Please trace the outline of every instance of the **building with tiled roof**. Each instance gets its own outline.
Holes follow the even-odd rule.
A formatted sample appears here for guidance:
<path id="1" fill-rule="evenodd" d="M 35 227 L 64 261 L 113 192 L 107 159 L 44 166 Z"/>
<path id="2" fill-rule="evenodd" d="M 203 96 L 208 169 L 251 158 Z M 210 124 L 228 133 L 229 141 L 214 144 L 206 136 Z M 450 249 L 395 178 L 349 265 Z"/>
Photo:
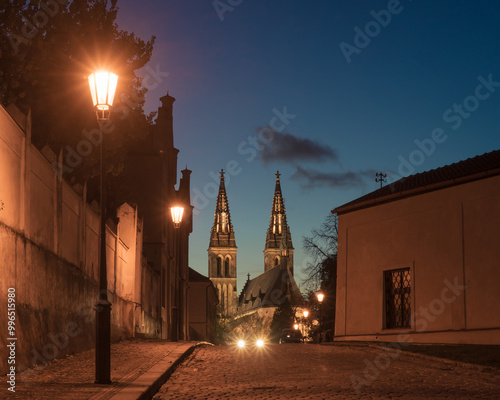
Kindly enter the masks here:
<path id="1" fill-rule="evenodd" d="M 500 150 L 494 151 L 435 169 L 402 178 L 378 190 L 374 191 L 341 206 L 332 211 L 339 214 L 347 212 L 402 198 L 468 182 L 499 174 L 500 168 Z"/>
<path id="2" fill-rule="evenodd" d="M 338 213 L 339 228 L 337 290 L 335 340 L 408 341 L 426 343 L 457 343 L 500 344 L 500 313 L 496 311 L 500 303 L 500 186 L 500 149 L 488 153 L 436 169 L 409 176 L 336 208 L 331 212 Z"/>

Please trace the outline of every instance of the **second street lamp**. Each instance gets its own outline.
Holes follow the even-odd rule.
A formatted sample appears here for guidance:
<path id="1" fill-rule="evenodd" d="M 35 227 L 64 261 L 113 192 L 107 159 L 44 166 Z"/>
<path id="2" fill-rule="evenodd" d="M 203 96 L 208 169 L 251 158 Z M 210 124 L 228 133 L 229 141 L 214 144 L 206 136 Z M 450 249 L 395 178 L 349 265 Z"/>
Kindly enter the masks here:
<path id="1" fill-rule="evenodd" d="M 179 206 L 175 206 L 170 208 L 173 224 L 175 229 L 174 236 L 175 265 L 174 268 L 174 292 L 173 294 L 174 298 L 172 326 L 171 341 L 178 341 L 179 331 L 179 323 L 178 323 L 180 316 L 180 298 L 179 281 L 180 269 L 179 230 L 182 220 L 184 209 L 184 207 Z"/>
<path id="2" fill-rule="evenodd" d="M 184 208 L 179 206 L 173 206 L 175 207 L 171 207 L 171 214 L 173 223 L 175 228 L 179 228 L 182 221 L 182 219 Z"/>
<path id="3" fill-rule="evenodd" d="M 105 172 L 103 152 L 103 131 L 102 126 L 104 122 L 109 119 L 110 112 L 113 102 L 117 84 L 118 76 L 110 72 L 105 71 L 93 72 L 88 78 L 93 103 L 100 129 L 100 225 L 99 290 L 98 301 L 96 305 L 96 334 L 95 383 L 102 384 L 107 384 L 111 383 L 110 374 L 110 318 L 111 304 L 108 299 L 107 290 L 106 240 L 106 230 L 105 223 L 106 215 L 105 176 Z"/>

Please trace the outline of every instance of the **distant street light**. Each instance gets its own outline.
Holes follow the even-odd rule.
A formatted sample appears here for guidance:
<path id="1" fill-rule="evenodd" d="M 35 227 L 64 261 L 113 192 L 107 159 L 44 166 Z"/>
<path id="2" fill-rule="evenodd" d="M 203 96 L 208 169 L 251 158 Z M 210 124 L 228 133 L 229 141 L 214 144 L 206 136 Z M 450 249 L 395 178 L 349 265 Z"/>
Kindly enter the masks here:
<path id="1" fill-rule="evenodd" d="M 302 328 L 303 342 L 305 342 L 305 336 L 307 324 L 307 318 L 309 314 L 309 312 L 308 310 L 304 310 L 303 313 L 303 319 Z"/>
<path id="2" fill-rule="evenodd" d="M 318 293 L 317 294 L 317 299 L 319 303 L 319 312 L 320 310 L 319 317 L 319 342 L 321 342 L 322 326 L 322 303 L 324 299 L 324 294 L 320 292 Z"/>
<path id="3" fill-rule="evenodd" d="M 180 312 L 179 308 L 180 306 L 179 278 L 180 272 L 180 268 L 179 245 L 180 241 L 179 236 L 179 230 L 182 220 L 184 209 L 184 207 L 179 206 L 175 206 L 170 208 L 172 220 L 176 231 L 174 237 L 175 237 L 174 250 L 176 254 L 175 260 L 176 260 L 174 275 L 175 282 L 174 287 L 174 295 L 173 318 L 171 341 L 178 341 L 179 325 L 178 321 Z"/>
<path id="4" fill-rule="evenodd" d="M 99 271 L 99 298 L 96 307 L 96 350 L 95 383 L 102 384 L 107 384 L 111 383 L 110 376 L 110 316 L 111 304 L 108 300 L 107 291 L 106 238 L 106 229 L 105 225 L 106 209 L 105 205 L 106 201 L 105 194 L 105 173 L 103 151 L 104 153 L 103 132 L 102 125 L 109 117 L 117 86 L 118 76 L 110 72 L 104 71 L 92 73 L 88 78 L 93 103 L 100 129 L 100 135 L 101 139 L 100 148 L 100 248 Z"/>
<path id="5" fill-rule="evenodd" d="M 297 330 L 298 330 L 299 326 L 299 324 L 295 323 L 294 325 L 294 329 Z"/>

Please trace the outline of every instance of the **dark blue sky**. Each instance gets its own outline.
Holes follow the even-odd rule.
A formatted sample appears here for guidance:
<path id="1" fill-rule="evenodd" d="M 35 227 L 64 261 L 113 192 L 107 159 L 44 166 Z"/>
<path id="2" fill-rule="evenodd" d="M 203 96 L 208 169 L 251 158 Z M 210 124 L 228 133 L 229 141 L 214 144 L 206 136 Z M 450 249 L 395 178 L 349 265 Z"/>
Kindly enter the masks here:
<path id="1" fill-rule="evenodd" d="M 306 261 L 302 248 L 302 237 L 321 224 L 331 209 L 378 188 L 374 180 L 376 171 L 387 173 L 391 179 L 428 170 L 500 148 L 500 4 L 489 0 L 439 2 L 427 0 L 378 1 L 356 0 L 337 1 L 249 0 L 119 0 L 118 26 L 147 40 L 152 34 L 157 37 L 153 56 L 148 66 L 140 72 L 150 86 L 145 111 L 156 111 L 160 98 L 168 92 L 177 99 L 174 108 L 175 146 L 180 149 L 178 167 L 188 166 L 192 171 L 193 204 L 199 208 L 191 238 L 190 266 L 207 276 L 207 250 L 215 203 L 212 183 L 221 168 L 232 168 L 234 173 L 227 186 L 230 209 L 238 247 L 238 292 L 250 272 L 253 277 L 263 272 L 263 250 L 269 219 L 276 169 L 280 170 L 289 223 L 295 248 L 295 272 L 300 284 L 302 267 Z M 273 124 L 274 130 L 261 130 Z"/>

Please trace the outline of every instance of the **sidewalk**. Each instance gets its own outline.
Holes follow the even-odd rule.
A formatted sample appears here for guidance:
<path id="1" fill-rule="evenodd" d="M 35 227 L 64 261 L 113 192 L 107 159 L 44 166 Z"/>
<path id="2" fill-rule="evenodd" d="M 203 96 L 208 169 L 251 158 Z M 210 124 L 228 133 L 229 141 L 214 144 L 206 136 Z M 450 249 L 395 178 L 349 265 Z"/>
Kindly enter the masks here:
<path id="1" fill-rule="evenodd" d="M 193 351 L 195 347 L 208 343 L 202 342 L 191 342 L 183 341 L 175 342 L 153 339 L 130 339 L 111 345 L 111 385 L 100 385 L 94 384 L 95 372 L 95 349 L 73 355 L 63 359 L 57 359 L 44 366 L 40 366 L 16 375 L 16 393 L 8 391 L 4 379 L 0 387 L 0 399 L 45 399 L 56 400 L 61 399 L 82 400 L 86 399 L 97 400 L 124 400 L 149 399 L 173 372 L 179 363 Z"/>

